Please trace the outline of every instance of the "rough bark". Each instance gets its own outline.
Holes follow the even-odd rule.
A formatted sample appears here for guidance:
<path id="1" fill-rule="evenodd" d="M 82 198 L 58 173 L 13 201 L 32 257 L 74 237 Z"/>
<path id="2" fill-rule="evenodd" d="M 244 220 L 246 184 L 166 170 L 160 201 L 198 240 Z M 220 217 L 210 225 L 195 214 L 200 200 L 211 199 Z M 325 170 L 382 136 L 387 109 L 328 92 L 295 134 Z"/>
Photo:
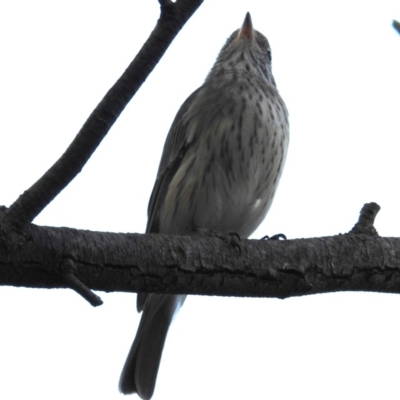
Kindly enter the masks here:
<path id="1" fill-rule="evenodd" d="M 42 227 L 31 225 L 21 234 L 7 229 L 5 210 L 0 213 L 0 285 L 6 285 L 42 288 L 73 288 L 97 306 L 95 298 L 91 300 L 88 288 L 105 291 L 152 292 L 287 298 L 286 297 L 337 291 L 366 291 L 400 293 L 400 239 L 379 237 L 373 228 L 373 217 L 368 219 L 369 204 L 364 208 L 358 223 L 349 234 L 321 238 L 288 240 L 240 240 L 240 247 L 230 245 L 218 237 L 189 236 L 185 237 L 156 234 L 124 234 L 86 231 L 67 228 Z"/>

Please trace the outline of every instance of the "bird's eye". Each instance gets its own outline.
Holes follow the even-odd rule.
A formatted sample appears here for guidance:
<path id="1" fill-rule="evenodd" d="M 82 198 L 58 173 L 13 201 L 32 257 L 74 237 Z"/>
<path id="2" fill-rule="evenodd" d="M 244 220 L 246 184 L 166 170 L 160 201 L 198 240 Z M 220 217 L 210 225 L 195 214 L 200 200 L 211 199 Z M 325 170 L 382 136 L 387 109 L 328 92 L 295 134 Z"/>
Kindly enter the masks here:
<path id="1" fill-rule="evenodd" d="M 269 50 L 267 52 L 267 56 L 270 63 L 272 60 L 272 55 L 271 50 Z"/>

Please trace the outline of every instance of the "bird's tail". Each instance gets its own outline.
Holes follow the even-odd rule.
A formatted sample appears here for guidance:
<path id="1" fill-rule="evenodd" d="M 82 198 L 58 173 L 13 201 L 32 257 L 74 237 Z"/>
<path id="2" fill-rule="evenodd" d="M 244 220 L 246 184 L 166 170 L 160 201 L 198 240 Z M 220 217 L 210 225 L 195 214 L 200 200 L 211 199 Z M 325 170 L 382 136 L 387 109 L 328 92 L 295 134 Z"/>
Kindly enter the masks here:
<path id="1" fill-rule="evenodd" d="M 145 400 L 149 400 L 153 394 L 163 349 L 168 330 L 174 316 L 184 301 L 186 296 L 179 295 L 149 294 L 144 298 L 142 294 L 138 299 L 138 304 L 139 312 L 143 307 L 143 313 L 136 336 L 129 353 L 120 377 L 119 386 L 120 391 L 124 394 L 138 393 L 141 398 Z"/>

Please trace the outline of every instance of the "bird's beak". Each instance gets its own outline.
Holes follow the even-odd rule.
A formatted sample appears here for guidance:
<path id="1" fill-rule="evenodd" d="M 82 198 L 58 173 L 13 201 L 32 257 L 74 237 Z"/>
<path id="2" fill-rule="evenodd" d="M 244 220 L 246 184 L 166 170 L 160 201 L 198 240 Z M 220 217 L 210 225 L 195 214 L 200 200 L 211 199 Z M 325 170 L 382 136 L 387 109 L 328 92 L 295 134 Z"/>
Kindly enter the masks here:
<path id="1" fill-rule="evenodd" d="M 251 17 L 249 12 L 247 12 L 245 19 L 238 35 L 237 39 L 247 38 L 253 40 L 254 38 L 254 31 L 252 22 Z"/>

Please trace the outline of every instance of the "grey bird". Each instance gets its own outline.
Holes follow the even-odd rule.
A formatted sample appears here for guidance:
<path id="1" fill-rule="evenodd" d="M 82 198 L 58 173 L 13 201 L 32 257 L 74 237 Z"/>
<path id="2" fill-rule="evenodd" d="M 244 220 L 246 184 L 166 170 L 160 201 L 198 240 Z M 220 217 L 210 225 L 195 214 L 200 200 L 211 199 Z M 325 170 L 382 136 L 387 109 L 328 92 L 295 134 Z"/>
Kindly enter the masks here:
<path id="1" fill-rule="evenodd" d="M 254 28 L 248 12 L 241 29 L 234 32 L 228 39 L 203 85 L 188 97 L 176 115 L 166 140 L 154 188 L 149 203 L 147 233 L 194 235 L 201 231 L 234 232 L 246 239 L 260 224 L 270 208 L 285 162 L 289 140 L 289 126 L 287 109 L 277 89 L 271 70 L 271 51 L 267 39 Z M 178 295 L 140 293 L 137 299 L 137 310 L 143 313 L 138 330 L 121 375 L 119 387 L 123 394 L 137 393 L 142 399 L 149 400 L 153 394 L 165 340 L 173 317 L 183 303 L 186 296 Z"/>

